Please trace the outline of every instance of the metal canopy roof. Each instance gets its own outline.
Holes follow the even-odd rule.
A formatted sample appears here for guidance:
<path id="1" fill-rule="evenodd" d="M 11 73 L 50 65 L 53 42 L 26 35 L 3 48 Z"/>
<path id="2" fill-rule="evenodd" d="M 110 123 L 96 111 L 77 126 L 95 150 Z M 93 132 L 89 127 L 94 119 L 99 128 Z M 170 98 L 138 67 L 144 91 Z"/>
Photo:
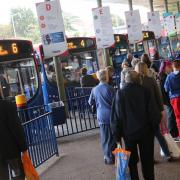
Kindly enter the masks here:
<path id="1" fill-rule="evenodd" d="M 157 10 L 161 12 L 165 11 L 164 0 L 153 0 L 154 8 L 154 10 Z M 177 2 L 180 2 L 180 0 L 167 0 L 168 2 L 168 6 L 169 12 L 178 12 L 177 6 Z M 141 5 L 147 7 L 147 8 L 150 7 L 149 2 L 149 0 L 131 0 L 133 1 L 133 5 Z M 114 3 L 127 4 L 128 4 L 128 0 L 102 0 L 102 2 Z M 94 0 L 96 1 L 98 0 Z"/>

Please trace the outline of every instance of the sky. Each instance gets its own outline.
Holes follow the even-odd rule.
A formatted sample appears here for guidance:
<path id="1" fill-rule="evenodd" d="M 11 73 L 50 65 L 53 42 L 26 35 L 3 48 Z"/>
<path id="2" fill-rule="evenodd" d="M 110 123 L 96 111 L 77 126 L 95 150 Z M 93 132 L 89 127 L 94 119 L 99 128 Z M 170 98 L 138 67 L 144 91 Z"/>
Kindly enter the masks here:
<path id="1" fill-rule="evenodd" d="M 85 23 L 87 27 L 86 28 L 87 30 L 92 27 L 93 22 L 92 21 L 92 8 L 98 7 L 97 6 L 96 1 L 75 0 L 60 0 L 61 6 L 61 7 L 64 12 L 71 13 L 72 15 L 79 16 L 81 20 Z M 32 9 L 36 16 L 36 12 L 35 3 L 39 2 L 43 2 L 40 0 L 6 0 L 4 1 L 3 2 L 3 7 L 1 4 L 0 11 L 0 24 L 8 24 L 10 20 L 10 9 L 13 8 L 20 7 L 24 7 Z M 112 14 L 116 14 L 120 16 L 123 19 L 125 19 L 124 12 L 127 11 L 128 11 L 128 5 L 121 4 L 103 3 L 103 6 L 110 6 L 110 10 Z M 146 15 L 148 11 L 146 8 L 137 6 L 133 6 L 134 9 L 140 9 L 141 19 L 142 22 L 146 22 L 147 20 Z M 92 31 L 92 29 L 89 30 Z"/>

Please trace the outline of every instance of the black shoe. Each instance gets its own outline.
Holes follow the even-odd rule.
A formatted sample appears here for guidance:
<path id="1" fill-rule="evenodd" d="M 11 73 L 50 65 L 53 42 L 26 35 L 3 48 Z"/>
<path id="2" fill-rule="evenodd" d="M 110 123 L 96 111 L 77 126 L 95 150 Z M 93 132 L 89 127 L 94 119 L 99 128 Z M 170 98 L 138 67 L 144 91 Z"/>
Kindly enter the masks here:
<path id="1" fill-rule="evenodd" d="M 167 156 L 165 157 L 164 157 L 166 162 L 173 162 L 174 160 L 175 159 L 171 156 Z"/>
<path id="2" fill-rule="evenodd" d="M 115 160 L 110 160 L 104 159 L 105 164 L 108 165 L 114 165 L 115 164 Z"/>
<path id="3" fill-rule="evenodd" d="M 155 160 L 154 159 L 154 164 L 159 164 L 159 161 Z"/>

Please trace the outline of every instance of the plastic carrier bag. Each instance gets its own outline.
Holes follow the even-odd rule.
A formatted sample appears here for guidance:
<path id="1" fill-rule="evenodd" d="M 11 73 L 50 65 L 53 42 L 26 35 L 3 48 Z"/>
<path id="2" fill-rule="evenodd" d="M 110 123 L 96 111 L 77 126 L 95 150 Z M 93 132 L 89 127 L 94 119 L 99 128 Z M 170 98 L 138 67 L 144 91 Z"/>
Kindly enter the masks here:
<path id="1" fill-rule="evenodd" d="M 113 152 L 114 156 L 115 154 L 116 162 L 116 180 L 131 180 L 129 171 L 128 164 L 131 152 L 130 154 L 130 152 L 125 150 L 120 147 L 120 145 L 118 145 L 118 149 L 117 147 Z"/>
<path id="2" fill-rule="evenodd" d="M 176 158 L 180 158 L 180 149 L 176 142 L 174 140 L 169 132 L 167 125 L 167 117 L 164 115 L 161 121 L 160 126 L 161 132 L 163 135 L 167 143 L 169 151 L 170 151 L 172 157 Z M 159 155 L 164 156 L 164 153 L 161 148 L 160 153 L 161 154 Z"/>
<path id="3" fill-rule="evenodd" d="M 31 161 L 29 156 L 28 153 L 23 153 L 22 155 L 22 159 L 24 171 L 26 178 L 26 180 L 39 180 L 39 176 Z"/>

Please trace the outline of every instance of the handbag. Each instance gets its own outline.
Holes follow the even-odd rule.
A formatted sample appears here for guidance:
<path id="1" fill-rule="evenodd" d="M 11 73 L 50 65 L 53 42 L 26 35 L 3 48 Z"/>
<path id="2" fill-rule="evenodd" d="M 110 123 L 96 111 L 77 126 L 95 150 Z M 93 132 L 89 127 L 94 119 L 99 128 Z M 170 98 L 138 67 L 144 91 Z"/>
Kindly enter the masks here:
<path id="1" fill-rule="evenodd" d="M 167 133 L 163 135 L 166 141 L 170 152 L 172 157 L 176 158 L 180 158 L 180 148 L 179 147 L 170 134 L 171 133 Z M 164 156 L 164 154 L 162 150 L 161 151 L 161 155 Z"/>
<path id="2" fill-rule="evenodd" d="M 177 158 L 179 158 L 180 156 L 180 149 L 176 142 L 174 140 L 169 132 L 168 128 L 167 127 L 167 122 L 166 117 L 167 116 L 163 115 L 163 119 L 161 121 L 160 126 L 161 132 L 163 135 L 167 143 L 169 151 L 170 152 L 172 157 Z M 162 150 L 162 148 L 160 152 L 161 156 L 164 156 L 164 154 Z"/>
<path id="3" fill-rule="evenodd" d="M 116 180 L 131 180 L 131 179 L 128 166 L 130 155 L 131 153 L 128 151 L 124 149 L 122 149 L 120 144 L 118 143 L 117 147 L 113 152 L 114 156 L 115 154 L 116 164 Z"/>
<path id="4" fill-rule="evenodd" d="M 22 154 L 22 159 L 24 171 L 25 175 L 27 180 L 39 180 L 39 176 L 36 170 L 33 165 L 28 153 L 26 152 Z"/>

